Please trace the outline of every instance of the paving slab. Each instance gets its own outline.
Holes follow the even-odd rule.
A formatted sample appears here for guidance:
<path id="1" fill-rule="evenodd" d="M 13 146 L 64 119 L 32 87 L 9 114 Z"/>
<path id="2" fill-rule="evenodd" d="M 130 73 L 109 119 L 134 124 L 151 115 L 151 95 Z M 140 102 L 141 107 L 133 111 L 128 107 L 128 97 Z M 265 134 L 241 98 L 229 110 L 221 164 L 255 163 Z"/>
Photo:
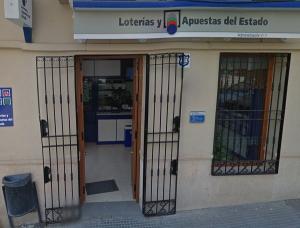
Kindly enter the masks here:
<path id="1" fill-rule="evenodd" d="M 82 227 L 86 228 L 95 227 L 112 228 L 116 227 L 127 228 L 176 228 L 222 228 L 236 228 L 240 227 L 251 228 L 300 228 L 300 198 L 294 200 L 290 200 L 262 203 L 238 205 L 239 206 L 220 207 L 178 212 L 174 215 L 155 217 L 144 217 L 141 212 L 138 205 L 134 202 L 95 203 L 86 204 L 83 208 L 81 219 L 74 223 L 52 225 L 48 227 L 57 227 L 76 228 Z"/>

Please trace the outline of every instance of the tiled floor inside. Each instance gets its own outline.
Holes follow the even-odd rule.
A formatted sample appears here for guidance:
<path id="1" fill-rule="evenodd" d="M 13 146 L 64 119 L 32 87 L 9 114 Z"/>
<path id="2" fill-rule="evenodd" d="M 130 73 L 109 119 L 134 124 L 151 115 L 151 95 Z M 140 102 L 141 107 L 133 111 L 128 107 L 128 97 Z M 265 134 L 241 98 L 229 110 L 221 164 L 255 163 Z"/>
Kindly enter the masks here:
<path id="1" fill-rule="evenodd" d="M 86 146 L 86 183 L 96 182 L 101 181 L 110 180 L 114 179 L 119 189 L 119 191 L 110 192 L 91 195 L 87 195 L 86 202 L 101 202 L 124 201 L 129 201 L 133 200 L 132 196 L 131 177 L 131 148 L 125 148 L 123 144 L 117 145 L 97 145 L 93 143 L 87 143 Z"/>

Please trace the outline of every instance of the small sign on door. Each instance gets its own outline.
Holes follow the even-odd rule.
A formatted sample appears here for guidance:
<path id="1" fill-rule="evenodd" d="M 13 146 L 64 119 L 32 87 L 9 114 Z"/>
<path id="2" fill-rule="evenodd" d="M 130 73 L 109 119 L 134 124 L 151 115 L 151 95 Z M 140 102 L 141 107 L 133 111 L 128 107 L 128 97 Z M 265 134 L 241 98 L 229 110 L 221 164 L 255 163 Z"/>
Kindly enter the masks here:
<path id="1" fill-rule="evenodd" d="M 189 122 L 192 123 L 197 123 L 195 124 L 203 123 L 205 122 L 205 118 L 206 114 L 204 111 L 191 111 L 190 113 Z"/>
<path id="2" fill-rule="evenodd" d="M 13 120 L 13 109 L 12 92 L 12 88 L 0 88 L 0 127 L 9 127 L 14 125 Z"/>

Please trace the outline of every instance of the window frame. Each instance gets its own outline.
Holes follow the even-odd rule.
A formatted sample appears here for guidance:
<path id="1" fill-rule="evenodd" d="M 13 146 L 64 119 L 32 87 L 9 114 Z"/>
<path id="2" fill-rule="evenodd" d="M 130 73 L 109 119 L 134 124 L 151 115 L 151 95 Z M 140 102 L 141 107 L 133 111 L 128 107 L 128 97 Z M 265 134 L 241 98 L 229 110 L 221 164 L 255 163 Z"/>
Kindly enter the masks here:
<path id="1" fill-rule="evenodd" d="M 216 106 L 215 119 L 214 139 L 213 144 L 213 157 L 211 167 L 211 176 L 252 175 L 278 174 L 281 147 L 283 130 L 285 116 L 286 102 L 289 78 L 291 53 L 255 53 L 237 52 L 239 53 L 231 52 L 221 52 L 219 58 L 218 85 Z M 248 58 L 251 57 L 260 57 L 265 56 L 268 60 L 266 80 L 272 79 L 272 83 L 266 83 L 265 93 L 263 99 L 264 100 L 263 107 L 263 117 L 261 129 L 261 134 L 259 137 L 259 147 L 257 152 L 259 157 L 258 160 L 221 160 L 217 160 L 216 157 L 215 150 L 217 138 L 218 124 L 219 118 L 218 120 L 219 108 L 219 102 L 220 94 L 222 91 L 221 84 L 222 58 L 226 58 L 239 57 L 239 56 Z M 285 78 L 283 86 L 281 108 L 282 106 L 281 115 L 281 119 L 279 125 L 279 131 L 277 145 L 277 151 L 274 151 L 276 157 L 270 160 L 262 159 L 262 152 L 264 147 L 262 143 L 269 137 L 264 134 L 269 134 L 269 129 L 266 130 L 266 126 L 265 120 L 269 120 L 271 115 L 270 112 L 272 104 L 272 100 L 274 89 L 274 83 L 273 79 L 275 74 L 276 60 L 278 56 L 282 58 L 286 58 L 285 71 L 282 71 L 283 65 L 281 65 L 281 73 Z M 278 112 L 279 107 L 277 104 L 276 108 L 276 112 Z M 270 103 L 266 105 L 268 99 Z M 273 66 L 269 65 L 273 62 Z M 267 128 L 270 125 L 269 121 Z M 264 151 L 265 155 L 268 152 Z"/>

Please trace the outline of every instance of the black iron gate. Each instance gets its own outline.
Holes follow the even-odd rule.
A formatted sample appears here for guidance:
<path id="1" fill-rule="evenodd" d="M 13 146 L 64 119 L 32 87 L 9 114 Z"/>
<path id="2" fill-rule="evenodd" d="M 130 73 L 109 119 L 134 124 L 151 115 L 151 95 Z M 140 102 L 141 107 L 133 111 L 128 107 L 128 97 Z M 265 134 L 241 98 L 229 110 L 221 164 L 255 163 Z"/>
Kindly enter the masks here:
<path id="1" fill-rule="evenodd" d="M 178 64 L 185 61 L 184 54 L 180 53 L 168 53 L 166 54 L 158 54 L 147 56 L 146 67 L 145 115 L 144 132 L 144 153 L 143 176 L 143 213 L 147 216 L 166 215 L 176 213 L 177 183 L 177 174 L 179 149 L 180 129 L 181 108 L 183 77 L 183 64 Z"/>
<path id="2" fill-rule="evenodd" d="M 79 157 L 77 137 L 75 82 L 74 57 L 62 57 L 36 57 L 37 84 L 39 108 L 39 116 L 41 131 L 42 155 L 43 159 L 45 222 L 49 223 L 64 222 L 79 217 Z"/>

